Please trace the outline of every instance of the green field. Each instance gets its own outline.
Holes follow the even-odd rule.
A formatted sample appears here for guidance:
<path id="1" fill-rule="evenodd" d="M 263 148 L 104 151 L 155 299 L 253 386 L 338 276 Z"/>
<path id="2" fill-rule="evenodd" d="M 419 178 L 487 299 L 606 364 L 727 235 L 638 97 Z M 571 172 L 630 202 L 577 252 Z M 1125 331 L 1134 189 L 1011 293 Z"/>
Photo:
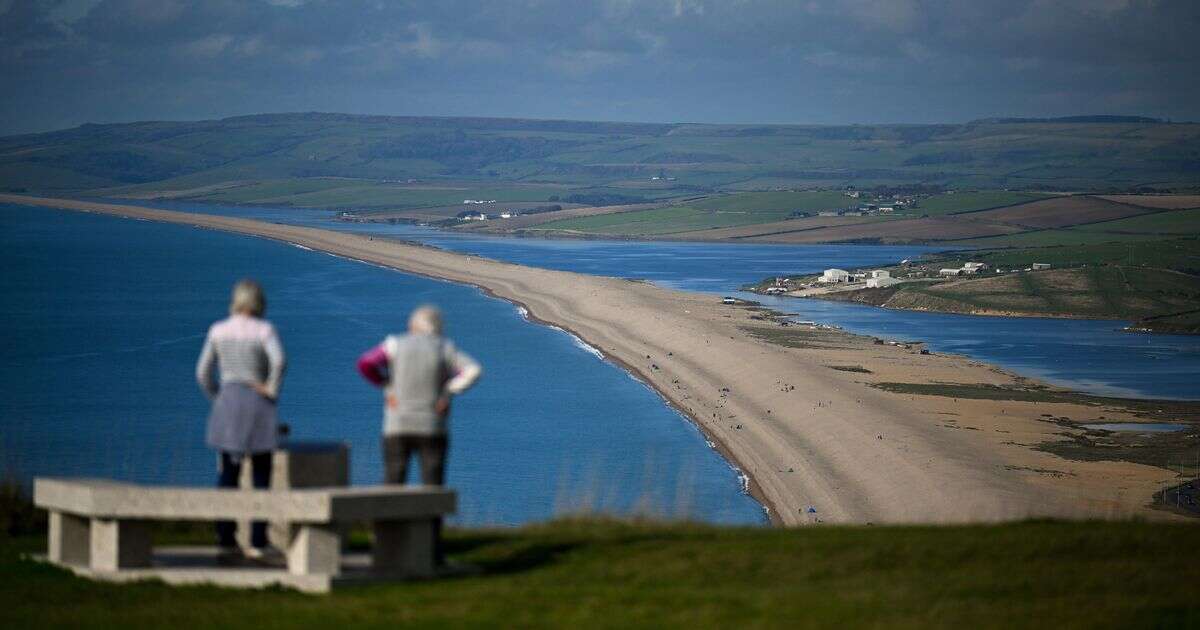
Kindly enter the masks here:
<path id="1" fill-rule="evenodd" d="M 1007 250 L 1003 249 L 957 254 L 948 258 L 954 262 L 976 260 L 1008 268 L 1024 268 L 1035 262 L 1051 263 L 1057 268 L 1087 265 L 1116 264 L 1131 267 L 1145 267 L 1180 271 L 1185 273 L 1200 274 L 1200 238 L 1179 238 L 1149 242 L 1106 243 L 1071 246 L 1045 247 Z"/>
<path id="2" fill-rule="evenodd" d="M 825 191 L 807 192 L 773 192 L 741 193 L 707 198 L 676 206 L 622 213 L 561 220 L 538 225 L 538 229 L 561 230 L 594 234 L 651 236 L 717 228 L 744 226 L 783 220 L 795 212 L 811 212 L 842 208 L 851 205 L 851 200 L 839 192 Z"/>
<path id="3" fill-rule="evenodd" d="M 1166 211 L 1157 213 L 1061 229 L 1048 229 L 1003 236 L 956 241 L 957 244 L 986 248 L 997 247 L 1040 247 L 1060 245 L 1096 245 L 1106 243 L 1136 241 L 1156 241 L 1178 235 L 1200 235 L 1200 209 Z"/>
<path id="4" fill-rule="evenodd" d="M 1176 210 L 1081 226 L 1073 229 L 1081 232 L 1114 234 L 1131 233 L 1161 235 L 1179 234 L 1184 235 L 1200 235 L 1200 208 Z"/>
<path id="5" fill-rule="evenodd" d="M 1038 194 L 1003 191 L 973 191 L 969 192 L 958 192 L 951 194 L 940 194 L 921 199 L 918 206 L 906 210 L 906 214 L 911 214 L 935 216 L 975 211 L 1013 205 L 1045 198 L 1048 196 Z"/>
<path id="6" fill-rule="evenodd" d="M 494 199 L 502 202 L 545 201 L 551 196 L 564 194 L 563 187 L 547 186 L 483 186 L 467 184 L 450 184 L 418 186 L 333 178 L 292 180 L 271 180 L 190 195 L 189 200 L 217 203 L 248 204 L 321 208 L 388 209 L 404 209 L 461 204 L 464 199 Z"/>
<path id="7" fill-rule="evenodd" d="M 56 627 L 221 627 L 563 627 L 998 628 L 1029 627 L 1079 628 L 1194 627 L 1200 623 L 1200 606 L 1195 585 L 1200 578 L 1200 565 L 1188 550 L 1198 532 L 1195 524 L 1029 522 L 1003 525 L 940 527 L 822 527 L 787 530 L 585 521 L 562 522 L 513 530 L 471 530 L 452 533 L 448 545 L 451 559 L 479 567 L 480 576 L 346 588 L 328 596 L 308 596 L 276 589 L 253 591 L 198 587 L 169 587 L 153 583 L 122 585 L 91 583 L 55 568 L 19 559 L 19 553 L 40 551 L 43 537 L 0 538 L 0 626 L 11 628 Z"/>
<path id="8" fill-rule="evenodd" d="M 959 312 L 981 311 L 1055 315 L 1068 314 L 1074 317 L 1131 320 L 1200 308 L 1200 278 L 1161 270 L 1105 265 L 1074 269 L 990 276 L 952 284 L 920 285 L 904 285 L 886 304 L 891 307 Z"/>

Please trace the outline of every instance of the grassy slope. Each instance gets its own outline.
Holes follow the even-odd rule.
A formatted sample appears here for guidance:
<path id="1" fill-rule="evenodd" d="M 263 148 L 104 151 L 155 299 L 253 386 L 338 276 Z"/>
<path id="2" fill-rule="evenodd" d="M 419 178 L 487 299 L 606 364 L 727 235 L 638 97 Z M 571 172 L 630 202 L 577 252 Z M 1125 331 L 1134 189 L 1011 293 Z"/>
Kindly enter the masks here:
<path id="1" fill-rule="evenodd" d="M 974 123 L 958 125 L 904 125 L 804 126 L 644 124 L 451 118 L 420 118 L 310 114 L 280 114 L 202 121 L 90 125 L 57 132 L 0 138 L 0 188 L 25 187 L 35 191 L 130 186 L 144 190 L 188 188 L 229 181 L 323 177 L 344 177 L 399 181 L 411 178 L 458 178 L 498 182 L 537 181 L 583 186 L 631 186 L 665 174 L 679 190 L 716 189 L 758 181 L 760 187 L 798 187 L 908 183 L 939 183 L 961 188 L 1055 188 L 1067 190 L 1125 188 L 1151 183 L 1162 186 L 1195 185 L 1194 156 L 1200 144 L 1200 125 L 1127 123 Z"/>
<path id="2" fill-rule="evenodd" d="M 911 213 L 934 216 L 981 210 L 1017 204 L 1044 198 L 1047 196 L 1038 194 L 1003 191 L 974 191 L 935 195 L 921 201 L 919 205 L 909 211 Z"/>
<path id="3" fill-rule="evenodd" d="M 1200 274 L 1200 239 L 1193 237 L 1161 240 L 1154 242 L 1104 243 L 1070 246 L 1030 248 L 1020 249 L 1002 249 L 946 255 L 947 260 L 956 262 L 960 261 L 977 260 L 1008 268 L 1027 267 L 1034 262 L 1049 263 L 1057 267 L 1102 264 L 1116 264 L 1174 270 L 1192 274 Z"/>
<path id="4" fill-rule="evenodd" d="M 595 627 L 946 627 L 1185 627 L 1200 623 L 1200 607 L 1194 587 L 1200 572 L 1192 554 L 1180 552 L 1197 534 L 1197 526 L 1136 523 L 1035 523 L 965 527 L 827 527 L 798 530 L 741 529 L 581 522 L 559 523 L 513 531 L 458 533 L 451 541 L 452 557 L 481 566 L 485 574 L 471 578 L 350 588 L 322 598 L 275 590 L 245 591 L 201 587 L 173 588 L 152 584 L 118 586 L 86 582 L 53 568 L 15 559 L 17 550 L 34 548 L 41 540 L 0 538 L 0 625 L 10 628 L 56 626 L 75 627 L 393 627 L 398 624 L 446 626 Z"/>
<path id="5" fill-rule="evenodd" d="M 811 212 L 846 207 L 851 201 L 839 192 L 759 192 L 755 193 L 736 193 L 732 195 L 708 198 L 672 207 L 609 215 L 562 220 L 539 225 L 539 229 L 565 230 L 596 234 L 653 235 L 766 223 L 783 220 L 796 211 Z"/>
<path id="6" fill-rule="evenodd" d="M 1022 313 L 1130 320 L 1200 308 L 1200 277 L 1160 271 L 1148 274 L 1144 269 L 1112 266 L 1094 267 L 1006 275 L 927 286 L 903 287 L 885 303 L 888 307 L 956 312 L 1018 312 Z"/>
<path id="7" fill-rule="evenodd" d="M 939 284 L 906 284 L 884 289 L 867 289 L 826 295 L 824 299 L 852 301 L 898 308 L 963 313 L 1012 313 L 1131 320 L 1157 317 L 1200 309 L 1200 238 L 1183 238 L 1146 242 L 1129 242 L 943 253 L 925 257 L 916 262 L 929 274 L 935 274 L 939 268 L 957 268 L 967 261 L 987 262 L 992 268 L 1025 269 L 1035 262 L 1054 265 L 1050 271 L 997 275 L 991 272 Z M 1195 315 L 1177 318 L 1164 318 L 1157 326 L 1163 330 L 1186 332 L 1196 328 Z M 888 267 L 897 278 L 909 272 L 906 268 Z M 760 289 L 773 282 L 769 278 L 760 283 Z"/>

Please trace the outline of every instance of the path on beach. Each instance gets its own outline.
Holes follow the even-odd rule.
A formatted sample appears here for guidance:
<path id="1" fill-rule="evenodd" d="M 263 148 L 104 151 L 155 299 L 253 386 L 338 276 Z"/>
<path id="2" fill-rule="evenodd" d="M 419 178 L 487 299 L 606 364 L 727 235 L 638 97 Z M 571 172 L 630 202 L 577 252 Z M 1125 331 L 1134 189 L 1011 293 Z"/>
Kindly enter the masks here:
<path id="1" fill-rule="evenodd" d="M 1043 413 L 1079 419 L 1096 416 L 1097 409 L 1071 403 L 1032 403 L 896 394 L 869 386 L 873 382 L 1014 384 L 1014 376 L 964 357 L 919 353 L 845 334 L 818 343 L 782 345 L 763 337 L 777 326 L 752 309 L 723 305 L 710 296 L 671 290 L 640 282 L 527 267 L 361 235 L 233 218 L 82 201 L 0 195 L 0 202 L 49 207 L 196 226 L 275 239 L 412 273 L 476 286 L 525 307 L 533 318 L 571 331 L 659 391 L 672 404 L 691 417 L 720 450 L 750 477 L 752 493 L 769 508 L 774 522 L 790 525 L 824 522 L 976 522 L 1043 516 L 1075 518 L 1154 515 L 1144 507 L 1161 480 L 1174 476 L 1165 469 L 1122 462 L 1073 462 L 1030 447 L 1055 438 L 1061 428 L 1042 419 Z M 1131 417 L 1109 410 L 1101 410 L 1111 420 Z M 862 370 L 832 369 L 828 366 L 854 366 Z"/>

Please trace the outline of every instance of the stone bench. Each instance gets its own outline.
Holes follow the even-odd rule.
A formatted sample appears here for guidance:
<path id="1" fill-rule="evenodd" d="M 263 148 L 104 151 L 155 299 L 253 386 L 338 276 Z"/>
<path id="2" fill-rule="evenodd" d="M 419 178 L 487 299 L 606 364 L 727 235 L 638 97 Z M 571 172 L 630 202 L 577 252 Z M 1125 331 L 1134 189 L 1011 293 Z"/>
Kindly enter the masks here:
<path id="1" fill-rule="evenodd" d="M 378 577 L 428 577 L 435 573 L 435 519 L 454 512 L 457 498 L 453 491 L 441 487 L 392 485 L 275 490 L 216 489 L 141 485 L 98 479 L 36 478 L 34 484 L 34 503 L 49 513 L 48 560 L 93 577 L 121 579 L 158 577 L 169 582 L 221 582 L 220 569 L 208 571 L 210 580 L 194 574 L 172 574 L 165 569 L 157 571 L 152 545 L 150 521 L 276 520 L 290 523 L 290 539 L 284 550 L 287 562 L 286 571 L 263 572 L 263 583 L 277 582 L 312 591 L 326 591 L 343 570 L 341 530 L 346 523 L 372 522 L 375 538 L 369 565 L 360 568 Z M 297 579 L 289 579 L 276 573 L 285 573 Z"/>

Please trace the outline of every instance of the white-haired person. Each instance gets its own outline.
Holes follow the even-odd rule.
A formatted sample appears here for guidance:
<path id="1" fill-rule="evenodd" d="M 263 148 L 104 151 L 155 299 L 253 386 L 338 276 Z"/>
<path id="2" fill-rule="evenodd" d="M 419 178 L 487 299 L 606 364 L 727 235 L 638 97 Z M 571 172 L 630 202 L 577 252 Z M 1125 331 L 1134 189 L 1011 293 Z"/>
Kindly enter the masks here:
<path id="1" fill-rule="evenodd" d="M 420 306 L 411 313 L 407 334 L 387 336 L 380 345 L 364 353 L 358 360 L 358 369 L 366 380 L 382 388 L 385 402 L 383 428 L 384 483 L 405 484 L 409 460 L 415 455 L 419 457 L 422 484 L 439 485 L 444 484 L 448 437 L 448 420 L 451 397 L 465 391 L 477 381 L 483 369 L 476 361 L 456 348 L 452 341 L 442 335 L 442 318 L 439 310 L 431 306 Z M 435 525 L 437 545 L 435 552 L 438 562 L 442 561 L 440 539 L 441 519 Z"/>
<path id="2" fill-rule="evenodd" d="M 271 471 L 271 453 L 277 445 L 278 428 L 277 403 L 286 363 L 284 350 L 273 325 L 265 319 L 266 301 L 262 287 L 254 280 L 241 280 L 233 288 L 229 317 L 215 323 L 210 327 L 196 367 L 196 376 L 201 388 L 212 402 L 207 426 L 206 443 L 220 453 L 218 487 L 237 488 L 243 462 L 249 458 L 255 488 L 269 488 Z M 237 553 L 236 524 L 231 521 L 223 521 L 216 524 L 218 543 L 223 555 Z M 251 529 L 251 548 L 244 551 L 249 557 L 261 557 L 268 546 L 265 522 L 254 522 Z M 219 382 L 214 379 L 214 365 L 219 369 Z"/>

